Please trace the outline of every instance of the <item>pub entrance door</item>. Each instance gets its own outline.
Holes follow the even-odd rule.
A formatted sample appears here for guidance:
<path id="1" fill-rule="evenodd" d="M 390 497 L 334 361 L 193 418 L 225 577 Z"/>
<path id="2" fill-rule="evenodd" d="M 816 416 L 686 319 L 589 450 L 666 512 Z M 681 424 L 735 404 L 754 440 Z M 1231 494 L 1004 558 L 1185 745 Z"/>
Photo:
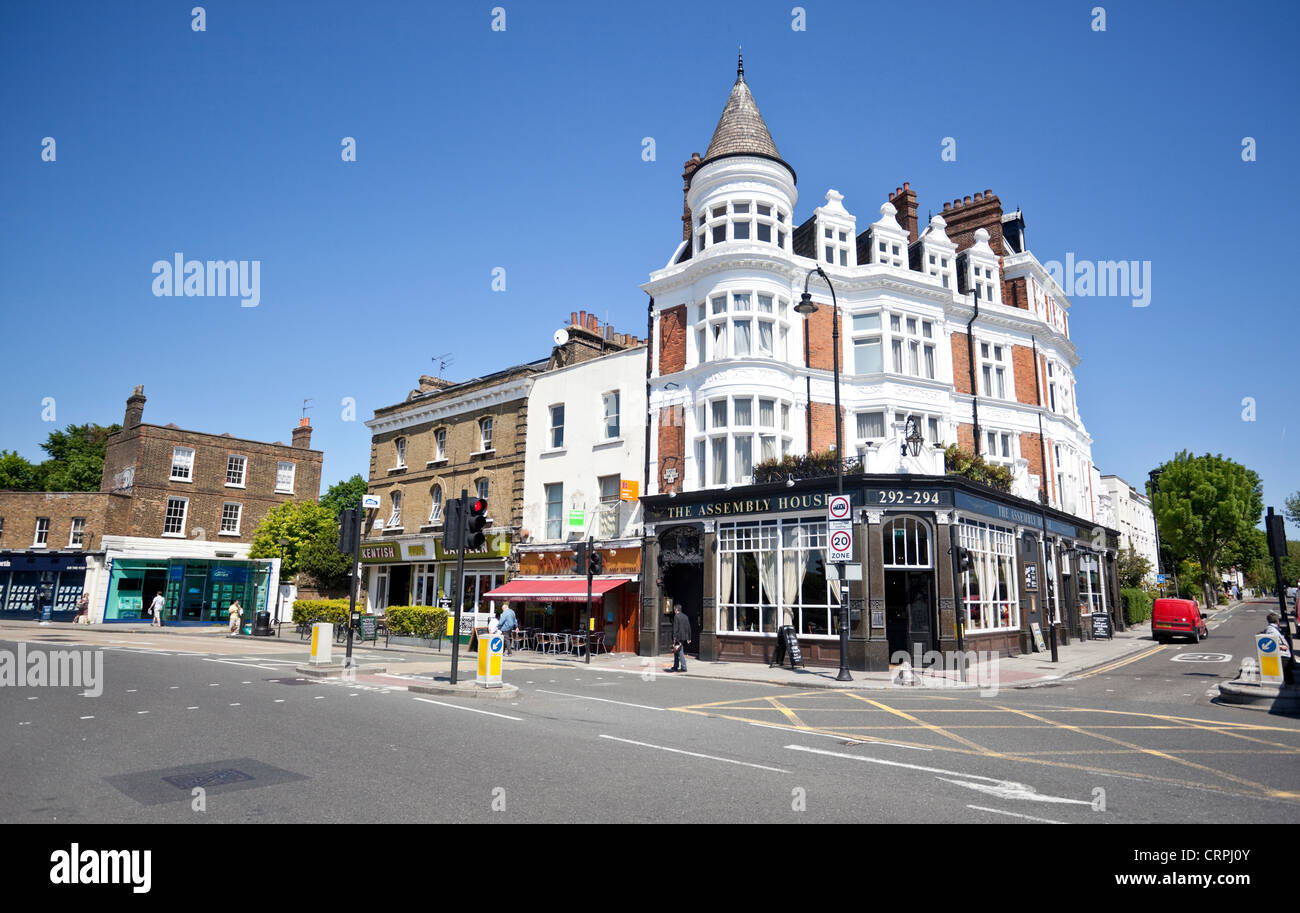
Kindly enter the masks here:
<path id="1" fill-rule="evenodd" d="M 935 648 L 935 595 L 933 557 L 928 523 L 910 515 L 890 518 L 882 527 L 883 560 L 885 589 L 886 633 L 890 655 L 902 650 L 912 655 L 917 647 L 923 653 Z"/>

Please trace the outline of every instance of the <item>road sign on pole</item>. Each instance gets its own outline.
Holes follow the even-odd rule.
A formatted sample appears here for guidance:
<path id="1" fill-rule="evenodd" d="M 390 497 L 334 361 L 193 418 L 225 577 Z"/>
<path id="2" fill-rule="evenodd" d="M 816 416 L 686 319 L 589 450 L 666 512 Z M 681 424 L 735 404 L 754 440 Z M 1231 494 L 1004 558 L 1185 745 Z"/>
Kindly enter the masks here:
<path id="1" fill-rule="evenodd" d="M 829 546 L 828 562 L 849 562 L 853 556 L 853 538 L 852 523 L 845 521 L 833 521 L 828 524 Z"/>
<path id="2" fill-rule="evenodd" d="M 827 517 L 829 522 L 847 521 L 851 521 L 851 512 L 850 497 L 846 495 L 834 495 L 828 499 Z"/>

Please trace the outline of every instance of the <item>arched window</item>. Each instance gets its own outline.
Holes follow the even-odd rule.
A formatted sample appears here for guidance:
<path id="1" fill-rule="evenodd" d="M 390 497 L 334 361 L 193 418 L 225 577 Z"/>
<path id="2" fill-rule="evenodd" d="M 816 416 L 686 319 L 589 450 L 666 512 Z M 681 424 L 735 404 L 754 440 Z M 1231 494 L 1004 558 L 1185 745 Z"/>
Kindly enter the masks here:
<path id="1" fill-rule="evenodd" d="M 489 480 L 486 478 L 481 478 L 475 481 L 476 489 L 476 496 L 483 500 L 487 500 L 489 492 Z"/>
<path id="2" fill-rule="evenodd" d="M 395 440 L 396 456 L 396 464 L 395 468 L 404 468 L 406 465 L 405 457 L 406 451 L 406 438 L 400 437 Z"/>
<path id="3" fill-rule="evenodd" d="M 927 524 L 913 517 L 898 517 L 887 522 L 882 528 L 883 544 L 884 568 L 928 568 L 932 566 L 932 557 Z"/>
<path id="4" fill-rule="evenodd" d="M 442 489 L 440 485 L 435 484 L 431 489 L 431 509 L 429 517 L 429 525 L 435 525 L 442 522 L 443 496 Z"/>

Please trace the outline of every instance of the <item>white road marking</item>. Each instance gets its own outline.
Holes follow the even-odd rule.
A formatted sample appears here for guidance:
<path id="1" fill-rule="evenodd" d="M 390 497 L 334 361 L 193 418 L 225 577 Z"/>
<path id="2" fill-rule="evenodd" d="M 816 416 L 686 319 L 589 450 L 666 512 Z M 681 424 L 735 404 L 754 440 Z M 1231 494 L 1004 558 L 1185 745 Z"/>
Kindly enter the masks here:
<path id="1" fill-rule="evenodd" d="M 273 702 L 280 703 L 286 702 L 283 700 L 285 699 L 277 699 Z"/>
<path id="2" fill-rule="evenodd" d="M 210 683 L 209 686 L 212 687 L 219 686 L 219 683 Z"/>
<path id="3" fill-rule="evenodd" d="M 499 717 L 515 721 L 522 721 L 522 718 L 515 717 L 474 708 L 464 707 L 424 698 L 415 698 L 415 700 L 445 707 Z"/>
<path id="4" fill-rule="evenodd" d="M 241 684 L 248 685 L 246 684 L 251 684 L 251 681 L 242 681 Z"/>
<path id="5" fill-rule="evenodd" d="M 127 689 L 126 693 L 135 693 L 139 690 L 137 689 Z"/>
<path id="6" fill-rule="evenodd" d="M 230 660 L 214 659 L 205 657 L 203 661 L 241 666 L 248 666 L 267 670 L 274 671 L 274 667 L 264 663 L 253 663 L 241 662 Z"/>
<path id="7" fill-rule="evenodd" d="M 1032 787 L 1008 781 L 994 785 L 968 782 L 940 776 L 940 779 L 950 783 L 990 794 L 1003 799 L 1025 800 L 1063 804 L 1070 804 L 1091 805 L 1090 801 L 1065 798 L 1040 794 Z"/>
<path id="8" fill-rule="evenodd" d="M 537 693 L 543 693 L 580 699 L 614 704 L 642 709 L 661 711 L 665 708 L 600 698 L 566 693 L 549 691 L 544 689 L 537 689 Z"/>
<path id="9" fill-rule="evenodd" d="M 169 690 L 176 690 L 180 687 L 178 686 L 169 686 Z"/>
<path id="10" fill-rule="evenodd" d="M 315 699 L 317 700 L 324 699 L 324 696 L 315 696 L 314 700 Z"/>
<path id="11" fill-rule="evenodd" d="M 140 715 L 147 714 L 151 711 L 145 710 L 141 710 L 143 711 L 137 711 L 137 715 Z"/>
<path id="12" fill-rule="evenodd" d="M 40 698 L 36 696 L 31 696 L 33 697 L 28 697 L 27 700 L 32 701 L 37 700 Z"/>
<path id="13" fill-rule="evenodd" d="M 185 709 L 190 710 L 196 710 L 200 708 L 196 706 L 195 706 L 190 706 Z"/>
<path id="14" fill-rule="evenodd" d="M 787 774 L 791 771 L 778 768 L 732 759 L 697 753 L 675 748 L 647 743 L 601 734 L 600 738 L 648 748 L 700 758 L 734 764 L 779 773 Z"/>
<path id="15" fill-rule="evenodd" d="M 232 703 L 230 703 L 229 706 L 236 707 L 241 705 L 240 703 L 236 702 Z"/>
<path id="16" fill-rule="evenodd" d="M 966 805 L 967 808 L 1025 819 L 1043 823 L 1064 824 L 1065 822 L 1022 814 L 971 805 Z"/>
<path id="17" fill-rule="evenodd" d="M 25 722 L 20 722 L 17 724 L 21 726 L 26 725 L 30 725 L 32 721 L 27 721 Z"/>

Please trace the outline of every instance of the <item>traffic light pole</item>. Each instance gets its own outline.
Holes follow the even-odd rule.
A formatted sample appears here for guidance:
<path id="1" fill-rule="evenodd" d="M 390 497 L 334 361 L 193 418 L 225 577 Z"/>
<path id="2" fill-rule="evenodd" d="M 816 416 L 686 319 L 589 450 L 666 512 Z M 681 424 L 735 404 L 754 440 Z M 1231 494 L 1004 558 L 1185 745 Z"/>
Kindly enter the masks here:
<path id="1" fill-rule="evenodd" d="M 452 640 L 452 659 L 450 675 L 450 684 L 457 684 L 458 668 L 459 636 L 462 612 L 464 557 L 464 527 L 467 517 L 466 503 L 468 499 L 467 489 L 462 489 L 459 510 L 461 527 L 455 544 L 457 555 L 455 577 L 453 583 L 453 594 L 454 622 Z"/>
<path id="2" fill-rule="evenodd" d="M 591 627 L 592 607 L 593 570 L 592 556 L 594 553 L 594 539 L 590 534 L 587 541 L 587 575 L 586 619 L 583 626 L 582 636 L 588 639 L 585 652 L 586 662 L 589 666 L 591 655 L 591 642 L 588 631 Z"/>
<path id="3" fill-rule="evenodd" d="M 350 668 L 352 664 L 353 634 L 353 627 L 356 610 L 356 600 L 360 582 L 359 574 L 361 533 L 365 509 L 359 506 L 352 509 L 355 519 L 355 532 L 353 536 L 353 548 L 350 587 L 350 602 L 348 616 L 348 627 L 345 666 Z"/>

